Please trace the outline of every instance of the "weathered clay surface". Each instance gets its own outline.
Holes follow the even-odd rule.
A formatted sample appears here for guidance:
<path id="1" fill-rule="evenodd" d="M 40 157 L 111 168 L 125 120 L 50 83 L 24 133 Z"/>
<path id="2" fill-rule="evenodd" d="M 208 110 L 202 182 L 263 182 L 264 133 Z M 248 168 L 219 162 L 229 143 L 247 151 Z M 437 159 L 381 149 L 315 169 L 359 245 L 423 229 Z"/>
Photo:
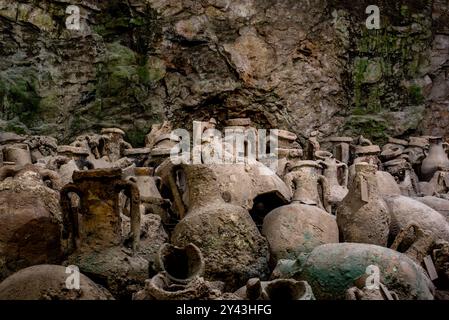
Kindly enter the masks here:
<path id="1" fill-rule="evenodd" d="M 246 286 L 241 288 L 234 293 L 236 295 L 243 300 L 276 300 L 280 301 L 297 300 L 315 300 L 312 289 L 308 283 L 304 281 L 297 281 L 293 279 L 281 279 L 270 281 L 260 281 L 260 279 L 255 278 L 248 280 Z"/>
<path id="2" fill-rule="evenodd" d="M 431 196 L 427 196 L 425 197 L 419 197 L 413 198 L 416 200 L 423 203 L 443 215 L 449 222 L 449 200 Z"/>
<path id="3" fill-rule="evenodd" d="M 262 237 L 247 210 L 225 202 L 221 197 L 219 190 L 216 176 L 212 170 L 205 165 L 184 165 L 183 169 L 187 176 L 188 196 L 190 205 L 187 214 L 176 226 L 171 237 L 172 243 L 178 246 L 183 246 L 192 243 L 200 248 L 205 258 L 205 279 L 210 280 L 217 280 L 226 282 L 226 287 L 236 289 L 253 277 L 267 278 L 268 274 L 268 246 L 266 240 Z"/>
<path id="4" fill-rule="evenodd" d="M 59 192 L 49 188 L 44 182 L 44 172 L 37 167 L 30 165 L 24 168 L 20 167 L 0 167 L 0 279 L 3 279 L 12 273 L 26 267 L 37 264 L 54 263 L 61 263 L 63 256 L 63 243 L 61 239 L 62 223 L 62 216 L 59 204 Z"/>
<path id="5" fill-rule="evenodd" d="M 55 265 L 38 265 L 23 269 L 7 278 L 7 279 L 0 283 L 0 300 L 113 300 L 112 295 L 105 289 L 95 283 L 83 274 L 80 275 L 80 289 L 68 289 L 66 285 L 66 281 L 69 274 L 66 273 L 66 267 Z"/>
<path id="6" fill-rule="evenodd" d="M 296 278 L 307 281 L 311 286 L 317 299 L 344 299 L 345 291 L 351 287 L 356 279 L 365 273 L 367 266 L 376 265 L 380 270 L 380 279 L 390 290 L 394 290 L 401 300 L 424 300 L 433 299 L 434 286 L 421 267 L 406 256 L 393 250 L 378 246 L 365 244 L 342 243 L 338 244 L 326 244 L 318 247 L 309 255 L 301 271 Z"/>
<path id="7" fill-rule="evenodd" d="M 301 204 L 294 201 L 292 204 L 278 208 L 271 212 L 265 217 L 262 232 L 267 238 L 270 247 L 271 259 L 275 263 L 280 259 L 294 259 L 310 252 L 316 247 L 322 244 L 329 243 L 337 243 L 339 239 L 338 229 L 335 217 L 315 206 Z"/>
<path id="8" fill-rule="evenodd" d="M 424 204 L 411 198 L 400 196 L 394 196 L 392 197 L 385 197 L 385 201 L 391 214 L 391 218 L 390 237 L 394 238 L 400 230 L 407 227 L 412 222 L 419 226 L 424 231 L 430 232 L 433 235 L 438 239 L 443 239 L 447 241 L 449 240 L 449 224 L 443 215 Z"/>
<path id="9" fill-rule="evenodd" d="M 337 209 L 337 221 L 342 241 L 374 244 L 386 246 L 388 238 L 390 222 L 390 214 L 379 190 L 377 183 L 376 168 L 366 163 L 356 164 L 356 171 L 355 176 L 351 182 L 349 188 L 349 192 L 345 199 L 342 201 Z"/>
<path id="10" fill-rule="evenodd" d="M 222 294 L 224 284 L 220 282 L 209 282 L 200 277 L 196 277 L 186 284 L 181 284 L 174 282 L 168 278 L 165 272 L 162 272 L 151 279 L 146 281 L 144 290 L 139 291 L 134 295 L 133 300 L 212 300 L 219 299 Z M 232 299 L 237 299 L 235 298 L 228 297 Z"/>

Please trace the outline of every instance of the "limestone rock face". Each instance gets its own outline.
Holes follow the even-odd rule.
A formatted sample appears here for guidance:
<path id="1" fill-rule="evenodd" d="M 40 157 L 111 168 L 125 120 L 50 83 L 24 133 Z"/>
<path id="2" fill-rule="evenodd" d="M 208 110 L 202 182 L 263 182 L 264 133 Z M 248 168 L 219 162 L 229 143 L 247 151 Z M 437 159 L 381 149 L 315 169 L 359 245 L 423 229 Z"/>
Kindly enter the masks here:
<path id="1" fill-rule="evenodd" d="M 176 126 L 189 124 L 194 119 L 214 117 L 219 121 L 226 118 L 248 116 L 259 126 L 277 127 L 295 132 L 302 140 L 318 128 L 324 137 L 338 132 L 361 133 L 370 138 L 383 139 L 386 135 L 417 131 L 427 134 L 447 134 L 449 93 L 447 76 L 449 39 L 447 31 L 447 3 L 443 0 L 437 0 L 432 3 L 404 0 L 399 3 L 379 1 L 383 24 L 378 32 L 365 29 L 367 1 L 343 4 L 334 0 L 318 0 L 306 2 L 276 0 L 264 1 L 193 1 L 157 0 L 70 1 L 80 9 L 80 30 L 69 30 L 66 26 L 68 2 L 59 0 L 29 1 L 0 0 L 0 130 L 49 135 L 67 142 L 79 133 L 120 124 L 133 144 L 141 144 L 154 123 L 171 119 Z"/>

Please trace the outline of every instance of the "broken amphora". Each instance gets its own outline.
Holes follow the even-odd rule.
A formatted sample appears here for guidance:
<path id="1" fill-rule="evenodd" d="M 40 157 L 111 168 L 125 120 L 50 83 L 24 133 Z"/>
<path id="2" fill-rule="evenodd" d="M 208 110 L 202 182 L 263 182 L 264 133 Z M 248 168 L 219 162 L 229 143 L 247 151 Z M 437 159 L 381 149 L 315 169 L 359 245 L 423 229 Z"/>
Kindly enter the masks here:
<path id="1" fill-rule="evenodd" d="M 292 279 L 280 279 L 269 281 L 262 281 L 256 277 L 248 280 L 246 286 L 241 288 L 234 293 L 243 300 L 268 300 L 279 301 L 302 300 L 315 300 L 312 289 L 306 281 L 299 281 Z"/>

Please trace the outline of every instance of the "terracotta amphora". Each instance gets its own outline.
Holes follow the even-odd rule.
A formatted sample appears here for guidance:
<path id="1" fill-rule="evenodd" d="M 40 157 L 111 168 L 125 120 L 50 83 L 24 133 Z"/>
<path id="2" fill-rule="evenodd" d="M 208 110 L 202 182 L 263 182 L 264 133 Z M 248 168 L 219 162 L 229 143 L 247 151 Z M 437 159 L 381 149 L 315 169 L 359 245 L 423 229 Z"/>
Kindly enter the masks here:
<path id="1" fill-rule="evenodd" d="M 61 191 L 61 206 L 63 210 L 64 231 L 62 236 L 72 244 L 72 253 L 68 258 L 68 262 L 79 267 L 81 271 L 87 274 L 94 280 L 101 281 L 116 298 L 130 299 L 133 294 L 143 287 L 148 275 L 149 262 L 137 253 L 141 234 L 140 225 L 140 197 L 138 188 L 136 184 L 122 179 L 122 169 L 96 169 L 85 171 L 76 171 L 73 175 L 73 183 L 65 186 Z M 120 206 L 119 195 L 122 190 L 130 200 L 130 234 L 122 234 L 122 225 L 124 221 L 120 213 Z M 79 196 L 79 207 L 72 208 L 71 203 L 71 192 Z"/>
<path id="2" fill-rule="evenodd" d="M 260 233 L 247 210 L 240 206 L 225 202 L 227 195 L 222 193 L 219 187 L 217 175 L 212 166 L 206 165 L 181 165 L 174 167 L 172 173 L 178 177 L 184 176 L 183 182 L 180 186 L 180 197 L 188 210 L 183 218 L 176 226 L 172 234 L 172 244 L 181 247 L 193 243 L 202 251 L 205 261 L 205 279 L 213 281 L 225 281 L 228 289 L 236 289 L 243 285 L 249 279 L 253 277 L 265 278 L 268 274 L 268 258 L 269 254 L 267 241 Z"/>
<path id="3" fill-rule="evenodd" d="M 14 272 L 32 265 L 50 263 L 61 263 L 64 255 L 64 246 L 61 241 L 62 217 L 59 201 L 59 193 L 54 189 L 59 188 L 58 175 L 53 171 L 42 169 L 33 165 L 24 166 L 5 166 L 0 169 L 0 281 Z"/>
<path id="4" fill-rule="evenodd" d="M 336 300 L 345 299 L 346 292 L 360 276 L 367 274 L 372 275 L 378 273 L 379 285 L 383 284 L 390 290 L 394 291 L 400 300 L 432 300 L 435 287 L 422 267 L 406 255 L 391 249 L 375 245 L 356 243 L 339 243 L 337 244 L 326 244 L 315 248 L 302 265 L 301 270 L 294 278 L 308 282 L 312 288 L 315 296 L 319 300 Z"/>
<path id="5" fill-rule="evenodd" d="M 140 230 L 140 214 L 139 209 L 140 197 L 137 185 L 128 181 L 122 180 L 122 169 L 95 169 L 86 171 L 74 171 L 73 178 L 74 183 L 66 185 L 61 191 L 61 205 L 64 211 L 65 236 L 70 236 L 74 242 L 75 248 L 92 247 L 90 248 L 116 246 L 122 244 L 121 225 L 121 220 L 119 206 L 119 193 L 124 190 L 131 199 L 131 231 L 133 235 L 133 249 L 137 248 L 139 242 Z M 76 216 L 74 210 L 71 208 L 69 194 L 73 192 L 78 195 L 80 199 L 80 214 Z"/>
<path id="6" fill-rule="evenodd" d="M 279 259 L 295 259 L 312 251 L 315 247 L 325 243 L 329 243 L 338 242 L 338 227 L 334 216 L 324 210 L 320 200 L 319 185 L 320 182 L 328 186 L 326 178 L 318 174 L 319 165 L 313 161 L 302 161 L 293 171 L 286 175 L 286 179 L 294 190 L 293 203 L 280 207 L 272 211 L 264 218 L 262 230 L 262 234 L 266 236 L 270 246 L 271 261 L 274 265 Z M 327 204 L 326 196 L 323 203 Z M 329 192 L 322 192 L 326 195 Z"/>
<path id="7" fill-rule="evenodd" d="M 112 295 L 105 289 L 91 280 L 83 274 L 79 274 L 79 288 L 68 289 L 66 284 L 71 272 L 73 274 L 77 270 L 58 265 L 36 265 L 21 270 L 9 277 L 0 284 L 0 300 L 51 300 L 55 301 L 68 300 L 113 300 Z"/>
<path id="8" fill-rule="evenodd" d="M 421 167 L 421 178 L 425 181 L 430 181 L 437 170 L 449 168 L 449 160 L 445 151 L 443 147 L 443 141 L 441 137 L 431 137 L 429 139 L 430 145 L 430 149 L 428 153 L 426 151 L 426 157 L 423 161 Z"/>
<path id="9" fill-rule="evenodd" d="M 340 240 L 346 242 L 354 242 L 381 245 L 386 247 L 388 238 L 390 221 L 390 216 L 388 208 L 379 191 L 376 174 L 376 167 L 364 162 L 355 164 L 355 174 L 349 185 L 349 193 L 337 208 L 337 221 L 340 232 Z"/>
<path id="10" fill-rule="evenodd" d="M 17 165 L 25 165 L 30 164 L 32 163 L 31 156 L 29 148 L 27 144 L 16 144 L 5 147 L 4 149 L 5 161 L 14 163 Z"/>
<path id="11" fill-rule="evenodd" d="M 244 300 L 273 300 L 278 301 L 301 300 L 315 300 L 311 286 L 305 281 L 299 281 L 292 279 L 280 279 L 269 281 L 261 281 L 257 277 L 252 279 L 248 280 L 246 286 L 239 289 L 234 294 Z"/>
<path id="12" fill-rule="evenodd" d="M 318 162 L 323 168 L 323 175 L 327 180 L 329 184 L 329 193 L 327 196 L 329 204 L 334 208 L 345 198 L 348 192 L 348 179 L 349 173 L 347 164 L 335 159 L 331 153 L 324 151 L 318 151 L 315 155 L 316 158 L 320 160 Z"/>

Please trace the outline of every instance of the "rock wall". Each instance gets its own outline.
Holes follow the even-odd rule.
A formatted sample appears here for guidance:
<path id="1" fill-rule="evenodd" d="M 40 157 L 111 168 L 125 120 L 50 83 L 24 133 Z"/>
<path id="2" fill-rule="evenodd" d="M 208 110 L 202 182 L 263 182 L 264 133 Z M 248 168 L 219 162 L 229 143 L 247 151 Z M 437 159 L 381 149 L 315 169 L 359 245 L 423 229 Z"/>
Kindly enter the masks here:
<path id="1" fill-rule="evenodd" d="M 289 129 L 303 138 L 313 131 L 319 129 L 322 138 L 337 133 L 363 134 L 374 140 L 384 140 L 388 134 L 399 137 L 411 134 L 449 134 L 449 0 L 356 1 L 318 0 L 145 0 L 112 1 L 62 0 L 20 1 L 0 0 L 0 130 L 24 133 L 52 135 L 65 142 L 80 133 L 111 126 L 123 128 L 134 145 L 141 145 L 152 124 L 169 118 L 178 126 L 189 129 L 193 119 L 251 117 L 259 127 Z M 81 9 L 81 30 L 67 30 L 66 25 L 66 7 L 75 4 Z M 365 8 L 372 4 L 380 6 L 381 30 L 367 30 Z"/>

